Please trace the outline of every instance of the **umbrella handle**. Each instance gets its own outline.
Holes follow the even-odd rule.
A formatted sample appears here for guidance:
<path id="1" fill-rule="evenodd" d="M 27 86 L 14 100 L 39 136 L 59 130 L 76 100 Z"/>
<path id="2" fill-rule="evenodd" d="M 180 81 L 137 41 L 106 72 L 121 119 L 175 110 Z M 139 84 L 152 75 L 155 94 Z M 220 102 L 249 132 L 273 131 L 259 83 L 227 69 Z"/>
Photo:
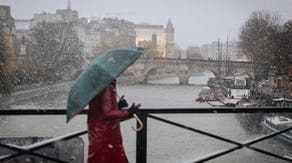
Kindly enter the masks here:
<path id="1" fill-rule="evenodd" d="M 132 129 L 137 132 L 141 131 L 143 128 L 143 124 L 139 117 L 135 114 L 133 114 L 133 116 L 139 124 L 139 126 L 140 127 L 136 128 L 132 126 Z"/>

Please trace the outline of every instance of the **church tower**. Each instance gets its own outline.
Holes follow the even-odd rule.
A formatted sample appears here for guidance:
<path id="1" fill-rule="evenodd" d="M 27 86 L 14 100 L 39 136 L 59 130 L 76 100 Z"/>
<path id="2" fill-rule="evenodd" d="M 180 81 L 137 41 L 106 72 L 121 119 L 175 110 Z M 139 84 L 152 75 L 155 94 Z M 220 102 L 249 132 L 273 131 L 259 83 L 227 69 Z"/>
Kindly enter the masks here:
<path id="1" fill-rule="evenodd" d="M 56 14 L 61 16 L 61 20 L 65 22 L 78 22 L 79 18 L 78 17 L 78 12 L 76 10 L 72 10 L 71 7 L 71 1 L 69 0 L 67 2 L 67 8 L 65 9 L 58 9 L 56 12 Z"/>
<path id="2" fill-rule="evenodd" d="M 67 10 L 71 10 L 71 5 L 70 0 L 68 0 L 67 6 Z"/>
<path id="3" fill-rule="evenodd" d="M 165 34 L 165 50 L 163 56 L 167 57 L 168 58 L 173 58 L 174 56 L 174 44 L 175 46 L 174 39 L 174 29 L 173 25 L 171 21 L 171 19 L 169 19 L 169 20 L 166 27 L 164 32 Z"/>

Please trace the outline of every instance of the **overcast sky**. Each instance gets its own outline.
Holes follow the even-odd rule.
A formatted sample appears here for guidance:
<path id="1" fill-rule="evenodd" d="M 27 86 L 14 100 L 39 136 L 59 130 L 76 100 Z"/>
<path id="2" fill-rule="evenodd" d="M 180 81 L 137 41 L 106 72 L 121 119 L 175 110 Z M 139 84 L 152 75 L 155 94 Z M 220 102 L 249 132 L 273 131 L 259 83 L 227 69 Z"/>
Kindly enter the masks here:
<path id="1" fill-rule="evenodd" d="M 279 14 L 284 22 L 292 18 L 292 0 L 71 0 L 71 8 L 79 12 L 79 17 L 85 17 L 89 18 L 93 16 L 110 17 L 115 17 L 127 19 L 135 23 L 145 23 L 166 25 L 170 17 L 175 28 L 175 40 L 177 44 L 184 48 L 189 45 L 198 45 L 218 40 L 218 38 L 225 42 L 228 34 L 230 40 L 237 39 L 240 28 L 253 11 L 262 9 Z M 67 8 L 67 0 L 1 0 L 0 5 L 7 5 L 11 6 L 11 13 L 14 18 L 19 19 L 31 19 L 34 13 L 40 13 L 44 11 L 54 13 L 56 9 Z"/>

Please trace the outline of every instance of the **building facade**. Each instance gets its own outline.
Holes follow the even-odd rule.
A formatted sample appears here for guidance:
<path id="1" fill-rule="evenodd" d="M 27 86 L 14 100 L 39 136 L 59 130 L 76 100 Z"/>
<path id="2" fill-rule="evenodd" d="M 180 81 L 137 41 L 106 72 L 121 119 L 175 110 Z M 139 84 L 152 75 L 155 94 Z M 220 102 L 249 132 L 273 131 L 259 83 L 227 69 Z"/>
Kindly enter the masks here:
<path id="1" fill-rule="evenodd" d="M 239 43 L 236 41 L 230 41 L 223 43 L 216 41 L 213 42 L 208 44 L 203 44 L 202 46 L 198 46 L 200 47 L 200 52 L 202 56 L 204 59 L 217 60 L 225 60 L 240 61 L 238 60 L 246 61 L 246 59 L 239 47 Z"/>
<path id="2" fill-rule="evenodd" d="M 77 23 L 75 27 L 74 26 L 76 32 L 77 30 L 78 37 L 83 43 L 82 52 L 83 56 L 88 57 L 94 57 L 96 53 L 97 55 L 98 50 L 101 46 L 101 31 L 99 27 L 96 23 L 92 22 L 88 22 L 87 18 L 81 18 L 79 22 L 80 23 Z"/>
<path id="3" fill-rule="evenodd" d="M 111 18 L 105 18 L 99 21 L 99 24 L 103 26 L 102 33 L 102 46 L 106 46 L 111 45 L 114 47 L 127 46 L 135 46 L 136 44 L 136 36 L 135 27 L 134 23 L 123 19 Z"/>
<path id="4" fill-rule="evenodd" d="M 122 46 L 136 46 L 136 36 L 135 27 L 134 23 L 128 21 L 123 19 L 122 20 L 118 19 L 110 18 L 99 19 L 88 21 L 88 18 L 79 18 L 77 11 L 71 9 L 70 0 L 68 0 L 68 4 L 66 9 L 59 9 L 54 13 L 48 13 L 34 14 L 31 24 L 30 28 L 32 28 L 42 21 L 49 22 L 69 22 L 73 23 L 73 27 L 77 34 L 79 39 L 83 43 L 82 50 L 83 56 L 90 58 L 95 57 L 104 49 Z"/>
<path id="5" fill-rule="evenodd" d="M 165 51 L 163 52 L 163 56 L 170 58 L 173 58 L 174 56 L 174 48 L 175 44 L 174 35 L 174 28 L 170 19 L 169 19 L 168 23 L 164 31 L 165 43 L 164 48 L 165 46 Z"/>
<path id="6" fill-rule="evenodd" d="M 59 9 L 54 13 L 49 13 L 45 12 L 38 14 L 34 14 L 31 24 L 31 28 L 36 26 L 39 23 L 44 21 L 47 22 L 54 22 L 58 21 L 67 22 L 78 22 L 79 20 L 78 16 L 78 12 L 76 10 L 72 10 L 70 0 L 68 0 L 67 8 L 65 9 Z"/>
<path id="7" fill-rule="evenodd" d="M 16 19 L 15 21 L 16 31 L 16 51 L 17 57 L 24 57 L 28 54 L 31 52 L 29 52 L 30 34 L 30 30 L 31 20 L 20 19 Z"/>
<path id="8" fill-rule="evenodd" d="M 174 35 L 175 31 L 173 26 L 171 20 L 169 19 L 168 23 L 165 29 L 163 25 L 138 24 L 135 24 L 136 38 L 136 45 L 139 46 L 143 46 L 151 49 L 159 53 L 157 57 L 169 58 L 173 58 L 174 56 L 174 52 L 175 40 Z"/>
<path id="9" fill-rule="evenodd" d="M 11 16 L 10 7 L 11 6 L 0 5 L 0 25 L 1 29 L 2 29 L 7 33 L 10 38 L 10 39 L 14 40 L 15 38 L 15 25 L 13 17 Z"/>
<path id="10" fill-rule="evenodd" d="M 145 47 L 151 47 L 158 57 L 170 58 L 174 57 L 174 33 L 175 31 L 170 18 L 165 28 L 161 25 L 137 24 L 123 19 L 111 18 L 95 19 L 90 21 L 86 18 L 79 18 L 77 11 L 71 9 L 71 5 L 70 0 L 68 0 L 67 9 L 59 9 L 54 13 L 48 13 L 46 12 L 34 14 L 32 20 L 17 20 L 17 31 L 18 47 L 17 54 L 20 56 L 25 56 L 25 54 L 29 53 L 29 49 L 27 41 L 31 40 L 30 37 L 31 30 L 39 23 L 44 22 L 69 22 L 73 24 L 73 28 L 76 32 L 80 41 L 83 43 L 82 48 L 82 54 L 86 57 L 95 57 L 106 50 L 117 47 L 126 46 L 137 46 L 141 45 Z M 0 10 L 2 16 L 10 12 L 10 8 L 5 8 L 5 10 Z M 14 23 L 14 21 L 10 21 L 10 25 Z"/>
<path id="11" fill-rule="evenodd" d="M 192 59 L 203 59 L 201 49 L 199 46 L 189 46 L 187 49 L 187 58 Z"/>

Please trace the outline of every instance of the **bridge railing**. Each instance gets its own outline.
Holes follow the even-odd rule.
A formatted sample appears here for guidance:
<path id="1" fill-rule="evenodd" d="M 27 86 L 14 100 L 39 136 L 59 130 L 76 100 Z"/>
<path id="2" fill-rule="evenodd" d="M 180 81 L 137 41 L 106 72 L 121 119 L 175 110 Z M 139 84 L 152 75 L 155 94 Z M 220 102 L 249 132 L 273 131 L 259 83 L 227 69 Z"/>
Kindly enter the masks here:
<path id="1" fill-rule="evenodd" d="M 251 146 L 267 139 L 288 131 L 292 129 L 292 126 L 282 130 L 272 133 L 244 142 L 244 143 L 219 136 L 215 134 L 207 132 L 188 126 L 175 122 L 156 116 L 158 114 L 218 114 L 241 113 L 292 113 L 292 109 L 288 108 L 198 108 L 194 109 L 186 108 L 175 108 L 171 109 L 143 109 L 139 110 L 138 115 L 144 124 L 143 131 L 137 132 L 136 147 L 136 163 L 147 163 L 147 131 L 149 127 L 147 122 L 149 118 L 181 128 L 190 131 L 214 138 L 221 141 L 229 143 L 235 145 L 235 147 L 225 149 L 219 152 L 213 153 L 192 162 L 204 162 L 230 153 L 237 150 L 244 148 L 261 153 L 267 155 L 275 157 L 279 159 L 292 162 L 292 158 L 283 156 Z M 82 135 L 87 134 L 87 129 L 85 129 L 80 131 L 52 138 L 25 148 L 20 146 L 2 143 L 0 143 L 0 147 L 8 149 L 14 152 L 8 154 L 0 156 L 0 162 L 4 162 L 13 158 L 23 155 L 27 155 L 36 156 L 46 160 L 57 162 L 68 162 L 68 161 L 52 157 L 46 155 L 41 153 L 37 153 L 36 150 L 44 148 L 49 146 L 59 141 L 63 141 L 72 139 L 78 137 Z M 15 116 L 22 115 L 20 116 L 33 115 L 66 115 L 66 110 L 51 109 L 41 110 L 25 109 L 27 110 L 0 110 L 0 116 Z M 86 110 L 80 113 L 83 114 L 87 114 Z"/>

